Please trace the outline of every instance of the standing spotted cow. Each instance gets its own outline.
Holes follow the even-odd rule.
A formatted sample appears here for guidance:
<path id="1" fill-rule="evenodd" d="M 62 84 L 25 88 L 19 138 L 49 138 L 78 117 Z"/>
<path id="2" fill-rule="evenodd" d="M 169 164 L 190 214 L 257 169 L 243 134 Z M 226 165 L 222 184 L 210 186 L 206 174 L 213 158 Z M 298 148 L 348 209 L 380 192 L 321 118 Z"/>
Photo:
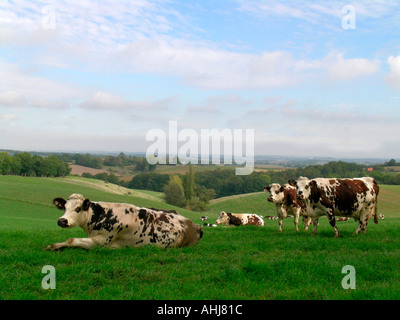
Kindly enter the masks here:
<path id="1" fill-rule="evenodd" d="M 287 218 L 289 214 L 294 216 L 294 222 L 296 231 L 299 231 L 298 226 L 299 217 L 302 216 L 305 229 L 307 231 L 311 221 L 311 218 L 307 216 L 304 201 L 297 199 L 296 188 L 291 186 L 288 184 L 282 185 L 275 183 L 271 184 L 271 185 L 264 187 L 264 192 L 266 191 L 270 193 L 270 196 L 268 197 L 268 201 L 274 203 L 276 206 L 277 215 L 279 220 L 279 231 L 282 232 L 283 219 Z"/>
<path id="2" fill-rule="evenodd" d="M 327 215 L 330 223 L 334 230 L 336 238 L 340 236 L 336 225 L 335 216 L 351 217 L 360 222 L 355 234 L 366 232 L 368 220 L 374 215 L 374 222 L 378 224 L 377 211 L 377 199 L 379 192 L 379 187 L 374 179 L 370 177 L 348 179 L 326 178 L 319 178 L 310 180 L 301 176 L 298 180 L 289 180 L 289 184 L 296 187 L 298 197 L 305 201 L 307 213 L 312 217 L 314 226 L 313 234 L 316 234 L 319 216 Z"/>
<path id="3" fill-rule="evenodd" d="M 264 220 L 259 215 L 255 214 L 241 213 L 242 214 L 228 213 L 221 211 L 220 214 L 219 218 L 217 219 L 216 224 L 229 225 L 233 225 L 237 226 L 242 225 L 247 225 L 264 226 Z"/>
<path id="4" fill-rule="evenodd" d="M 101 202 L 93 202 L 79 194 L 72 194 L 67 201 L 61 198 L 57 198 L 53 200 L 53 204 L 59 209 L 64 210 L 64 214 L 58 221 L 58 225 L 63 228 L 81 227 L 87 234 L 89 238 L 73 238 L 61 243 L 55 243 L 46 247 L 45 250 L 56 250 L 67 247 L 78 247 L 88 249 L 98 246 L 106 246 L 112 248 L 120 248 L 130 246 L 137 247 L 149 244 L 154 244 L 160 247 L 166 248 L 171 247 L 182 247 L 194 245 L 201 239 L 203 232 L 201 226 L 195 224 L 190 220 L 180 215 L 175 211 L 167 211 L 163 210 L 142 208 L 129 204 Z"/>

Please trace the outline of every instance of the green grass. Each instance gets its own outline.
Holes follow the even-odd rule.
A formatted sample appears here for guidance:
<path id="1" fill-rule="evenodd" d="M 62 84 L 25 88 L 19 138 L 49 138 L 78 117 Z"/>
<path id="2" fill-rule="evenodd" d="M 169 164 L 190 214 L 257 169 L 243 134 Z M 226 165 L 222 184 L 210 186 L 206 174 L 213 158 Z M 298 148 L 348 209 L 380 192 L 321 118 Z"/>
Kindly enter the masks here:
<path id="1" fill-rule="evenodd" d="M 78 228 L 67 230 L 57 227 L 56 222 L 61 213 L 51 205 L 52 198 L 78 192 L 94 200 L 134 203 L 143 206 L 174 208 L 164 203 L 134 196 L 114 194 L 84 185 L 68 183 L 68 179 L 29 178 L 0 176 L 0 299 L 267 299 L 400 299 L 400 218 L 397 207 L 400 199 L 400 188 L 396 186 L 382 186 L 379 209 L 387 217 L 376 225 L 370 222 L 367 235 L 352 236 L 357 224 L 352 221 L 337 224 L 343 237 L 336 239 L 326 218 L 321 218 L 318 235 L 312 236 L 300 227 L 301 232 L 295 233 L 292 220 L 286 220 L 283 227 L 283 233 L 279 233 L 277 221 L 266 220 L 266 227 L 230 227 L 204 228 L 204 238 L 194 247 L 165 250 L 150 246 L 117 250 L 98 248 L 88 251 L 80 249 L 67 249 L 55 252 L 43 251 L 44 247 L 51 243 L 63 241 L 71 237 L 84 237 L 84 232 Z M 261 193 L 240 197 L 233 197 L 214 202 L 207 213 L 199 213 L 178 209 L 182 214 L 201 224 L 200 216 L 206 214 L 215 219 L 220 210 L 235 212 L 257 212 L 263 215 L 274 214 L 274 206 L 266 201 L 266 195 Z M 341 272 L 344 265 L 353 265 L 356 270 L 356 290 L 344 290 L 340 284 L 344 276 Z M 53 265 L 56 270 L 56 290 L 44 290 L 41 286 L 42 279 L 45 275 L 40 272 L 45 265 Z"/>

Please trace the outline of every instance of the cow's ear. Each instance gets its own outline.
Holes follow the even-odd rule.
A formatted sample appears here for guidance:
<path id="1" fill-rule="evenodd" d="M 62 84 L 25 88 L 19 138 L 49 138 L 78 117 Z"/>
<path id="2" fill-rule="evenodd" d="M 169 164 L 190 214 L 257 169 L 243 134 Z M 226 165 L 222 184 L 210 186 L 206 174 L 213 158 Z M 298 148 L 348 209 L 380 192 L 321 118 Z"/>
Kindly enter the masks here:
<path id="1" fill-rule="evenodd" d="M 292 180 L 288 180 L 289 185 L 290 185 L 294 187 L 296 186 L 296 181 L 291 179 Z"/>
<path id="2" fill-rule="evenodd" d="M 53 201 L 53 203 L 58 209 L 63 210 L 65 209 L 65 206 L 66 200 L 65 200 L 62 198 L 55 198 Z"/>
<path id="3" fill-rule="evenodd" d="M 318 183 L 314 180 L 313 180 L 309 183 L 310 187 L 315 187 L 317 184 Z"/>
<path id="4" fill-rule="evenodd" d="M 269 192 L 270 192 L 271 188 L 270 186 L 266 186 L 262 189 L 265 191 L 265 190 Z"/>
<path id="5" fill-rule="evenodd" d="M 86 211 L 90 208 L 91 202 L 89 199 L 86 199 L 83 201 L 82 208 L 85 212 Z"/>

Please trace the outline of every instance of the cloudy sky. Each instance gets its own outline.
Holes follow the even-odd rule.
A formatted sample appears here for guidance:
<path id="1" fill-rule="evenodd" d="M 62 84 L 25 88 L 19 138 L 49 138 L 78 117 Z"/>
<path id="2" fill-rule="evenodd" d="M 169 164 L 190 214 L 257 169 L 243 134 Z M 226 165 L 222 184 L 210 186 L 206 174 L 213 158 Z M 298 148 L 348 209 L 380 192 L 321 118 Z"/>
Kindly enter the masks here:
<path id="1" fill-rule="evenodd" d="M 169 121 L 177 121 L 179 129 L 255 129 L 255 154 L 260 155 L 277 155 L 400 158 L 400 2 L 392 0 L 344 1 L 203 0 L 199 1 L 158 0 L 105 1 L 77 0 L 20 1 L 1 0 L 0 6 L 0 149 L 60 151 L 101 151 L 145 152 L 150 143 L 145 140 L 147 131 L 157 128 L 167 131 Z"/>

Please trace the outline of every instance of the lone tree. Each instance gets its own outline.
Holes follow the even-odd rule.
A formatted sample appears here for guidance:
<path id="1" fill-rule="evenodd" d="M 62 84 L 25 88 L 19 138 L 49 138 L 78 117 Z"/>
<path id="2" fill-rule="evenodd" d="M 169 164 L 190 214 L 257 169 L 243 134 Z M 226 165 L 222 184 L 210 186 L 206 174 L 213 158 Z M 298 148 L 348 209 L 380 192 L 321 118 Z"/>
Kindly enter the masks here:
<path id="1" fill-rule="evenodd" d="M 186 201 L 181 179 L 176 175 L 173 176 L 172 175 L 168 184 L 164 189 L 165 199 L 167 203 L 180 207 L 184 207 L 186 203 Z"/>
<path id="2" fill-rule="evenodd" d="M 195 191 L 194 174 L 194 170 L 192 164 L 190 164 L 189 167 L 189 171 L 184 175 L 183 180 L 183 187 L 186 200 L 190 202 L 193 198 L 195 195 Z"/>
<path id="3" fill-rule="evenodd" d="M 391 159 L 391 160 L 384 164 L 387 166 L 396 166 L 397 164 L 396 160 L 395 159 Z"/>

